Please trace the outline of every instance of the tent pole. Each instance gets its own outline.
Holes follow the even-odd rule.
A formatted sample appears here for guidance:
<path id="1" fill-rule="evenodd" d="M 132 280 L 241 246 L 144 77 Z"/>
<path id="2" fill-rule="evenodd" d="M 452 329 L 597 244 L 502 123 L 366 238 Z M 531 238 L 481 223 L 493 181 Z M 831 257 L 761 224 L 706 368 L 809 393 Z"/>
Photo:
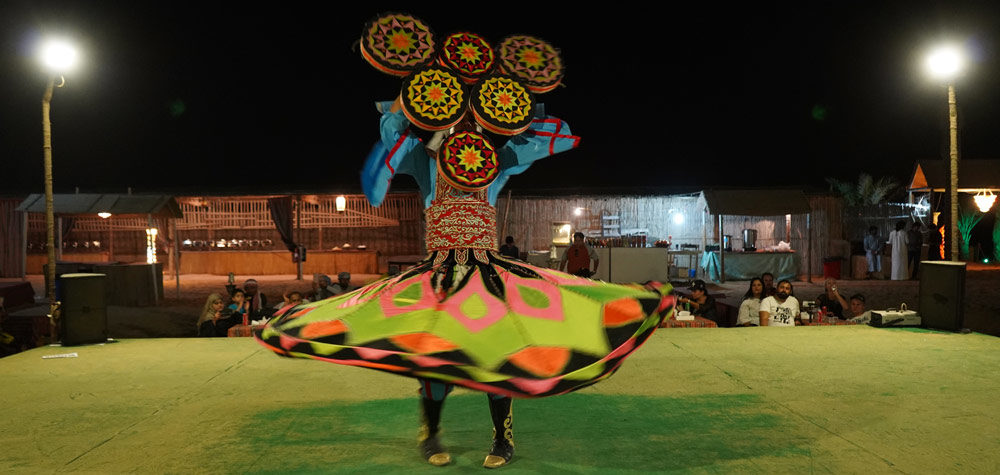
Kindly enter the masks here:
<path id="1" fill-rule="evenodd" d="M 807 220 L 806 223 L 807 228 L 808 246 L 807 276 L 807 282 L 812 283 L 812 272 L 813 245 L 813 236 L 811 228 L 811 212 L 806 215 Z"/>
<path id="2" fill-rule="evenodd" d="M 55 234 L 56 236 L 55 243 L 55 248 L 56 262 L 63 259 L 62 250 L 63 235 L 62 234 L 62 225 L 63 227 L 62 217 L 57 217 L 56 220 Z"/>
<path id="3" fill-rule="evenodd" d="M 21 275 L 22 279 L 26 279 L 27 273 L 27 252 L 28 230 L 28 211 L 24 211 L 22 214 L 22 260 Z"/>
<path id="4" fill-rule="evenodd" d="M 296 208 L 296 228 L 293 232 L 293 242 L 297 242 L 297 239 L 301 239 L 301 208 L 302 204 L 301 197 L 297 195 L 295 204 Z M 296 249 L 298 254 L 297 265 L 297 280 L 301 281 L 303 274 L 302 254 L 300 249 Z"/>
<path id="5" fill-rule="evenodd" d="M 173 235 L 174 247 L 173 251 L 174 257 L 174 263 L 176 287 L 176 298 L 180 300 L 180 282 L 179 269 L 180 265 L 179 258 L 179 247 L 180 243 L 178 226 L 175 218 L 173 221 L 174 225 L 173 224 L 174 237 Z"/>
<path id="6" fill-rule="evenodd" d="M 719 213 L 718 218 L 718 224 L 719 232 L 718 236 L 720 259 L 720 283 L 725 283 L 725 256 L 723 239 L 724 239 L 723 219 L 723 215 Z"/>
<path id="7" fill-rule="evenodd" d="M 707 206 L 703 209 L 702 218 L 702 244 L 701 248 L 703 253 L 707 251 L 707 220 L 708 210 Z"/>

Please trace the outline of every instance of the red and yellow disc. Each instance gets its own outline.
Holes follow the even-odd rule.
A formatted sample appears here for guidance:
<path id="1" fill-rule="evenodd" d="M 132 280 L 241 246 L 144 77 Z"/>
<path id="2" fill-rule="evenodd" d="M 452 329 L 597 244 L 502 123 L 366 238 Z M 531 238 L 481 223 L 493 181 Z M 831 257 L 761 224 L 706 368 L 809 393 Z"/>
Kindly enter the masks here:
<path id="1" fill-rule="evenodd" d="M 458 189 L 465 191 L 477 191 L 489 185 L 497 176 L 499 172 L 499 159 L 493 145 L 486 136 L 474 132 L 465 131 L 452 134 L 443 144 L 438 154 L 438 167 L 440 174 L 447 183 Z"/>

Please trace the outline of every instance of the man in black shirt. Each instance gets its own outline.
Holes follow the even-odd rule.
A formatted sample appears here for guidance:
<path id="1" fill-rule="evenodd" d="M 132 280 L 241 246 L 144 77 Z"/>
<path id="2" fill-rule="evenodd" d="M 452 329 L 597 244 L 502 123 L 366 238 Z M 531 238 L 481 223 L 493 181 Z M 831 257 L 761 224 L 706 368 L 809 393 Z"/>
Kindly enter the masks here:
<path id="1" fill-rule="evenodd" d="M 834 279 L 829 279 L 825 281 L 825 292 L 819 295 L 816 299 L 817 306 L 821 308 L 826 307 L 828 316 L 835 316 L 839 318 L 845 318 L 844 311 L 849 305 L 845 298 L 838 292 L 837 284 Z"/>

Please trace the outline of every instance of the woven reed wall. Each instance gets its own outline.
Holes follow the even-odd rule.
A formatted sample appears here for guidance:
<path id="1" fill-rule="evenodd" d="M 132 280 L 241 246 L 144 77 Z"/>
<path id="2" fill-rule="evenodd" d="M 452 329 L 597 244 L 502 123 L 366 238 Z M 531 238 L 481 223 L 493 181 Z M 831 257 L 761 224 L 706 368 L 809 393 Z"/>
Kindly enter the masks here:
<path id="1" fill-rule="evenodd" d="M 14 211 L 23 199 L 0 199 L 0 277 L 22 277 L 24 273 L 23 244 L 23 212 Z"/>

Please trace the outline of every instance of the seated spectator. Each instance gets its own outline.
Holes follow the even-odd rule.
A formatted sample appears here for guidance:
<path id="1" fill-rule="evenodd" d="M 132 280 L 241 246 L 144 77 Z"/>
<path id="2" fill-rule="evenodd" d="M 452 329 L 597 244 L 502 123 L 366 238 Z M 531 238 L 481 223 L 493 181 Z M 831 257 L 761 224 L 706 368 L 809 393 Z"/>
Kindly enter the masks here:
<path id="1" fill-rule="evenodd" d="M 227 308 L 232 311 L 232 314 L 242 321 L 243 326 L 249 324 L 249 315 L 248 306 L 245 293 L 242 289 L 237 289 L 232 296 L 232 303 Z"/>
<path id="2" fill-rule="evenodd" d="M 798 300 L 792 295 L 792 284 L 787 280 L 781 280 L 777 286 L 775 295 L 764 298 L 761 303 L 759 317 L 761 326 L 794 326 L 796 321 L 799 320 L 800 310 Z"/>
<path id="3" fill-rule="evenodd" d="M 719 324 L 719 319 L 717 313 L 716 302 L 714 298 L 708 295 L 705 282 L 699 279 L 694 281 L 689 289 L 691 292 L 691 298 L 681 296 L 678 301 L 690 307 L 690 311 L 693 315 L 708 319 L 713 321 Z"/>
<path id="4" fill-rule="evenodd" d="M 827 279 L 825 282 L 825 292 L 816 298 L 816 303 L 819 308 L 826 308 L 826 314 L 829 316 L 835 316 L 839 318 L 845 318 L 844 309 L 848 307 L 848 303 L 838 291 L 836 279 Z"/>
<path id="5" fill-rule="evenodd" d="M 851 296 L 850 301 L 850 306 L 851 316 L 850 321 L 862 324 L 868 324 L 871 320 L 871 311 L 866 309 L 865 297 L 859 293 Z"/>
<path id="6" fill-rule="evenodd" d="M 745 294 L 739 308 L 737 322 L 737 326 L 760 326 L 759 312 L 762 299 L 767 297 L 764 293 L 764 285 L 762 279 L 758 278 L 753 278 L 750 283 L 749 289 Z"/>
<path id="7" fill-rule="evenodd" d="M 272 312 L 268 306 L 266 297 L 263 293 L 259 291 L 258 282 L 254 279 L 247 279 L 244 283 L 243 289 L 245 294 L 245 298 L 247 305 L 247 310 L 249 317 L 253 320 L 261 318 L 266 318 L 270 316 Z"/>
<path id="8" fill-rule="evenodd" d="M 502 256 L 510 257 L 516 259 L 520 259 L 519 255 L 519 251 L 518 247 L 514 245 L 514 238 L 511 236 L 507 236 L 505 239 L 505 244 L 500 247 L 499 252 Z"/>
<path id="9" fill-rule="evenodd" d="M 331 286 L 330 289 L 333 293 L 333 295 L 340 295 L 348 292 L 357 288 L 358 287 L 351 286 L 351 281 L 350 283 L 351 275 L 349 272 L 340 272 L 338 275 L 338 283 Z"/>
<path id="10" fill-rule="evenodd" d="M 770 272 L 766 272 L 761 275 L 761 279 L 763 283 L 764 287 L 764 297 L 773 296 L 777 291 L 774 285 L 774 276 Z"/>
<path id="11" fill-rule="evenodd" d="M 336 295 L 334 291 L 331 287 L 332 281 L 330 277 L 324 274 L 314 274 L 312 286 L 313 286 L 312 299 L 314 301 L 318 301 L 326 299 Z"/>
<path id="12" fill-rule="evenodd" d="M 218 321 L 224 317 L 225 306 L 222 297 L 217 293 L 211 293 L 207 299 L 196 325 L 199 337 L 213 337 L 217 336 L 216 326 Z M 226 317 L 232 312 L 226 312 Z"/>
<path id="13" fill-rule="evenodd" d="M 278 303 L 273 306 L 274 310 L 279 310 L 286 307 L 291 306 L 296 306 L 300 304 L 308 302 L 308 301 L 303 299 L 303 297 L 301 293 L 297 291 L 293 291 L 287 292 L 283 295 L 283 301 Z"/>

